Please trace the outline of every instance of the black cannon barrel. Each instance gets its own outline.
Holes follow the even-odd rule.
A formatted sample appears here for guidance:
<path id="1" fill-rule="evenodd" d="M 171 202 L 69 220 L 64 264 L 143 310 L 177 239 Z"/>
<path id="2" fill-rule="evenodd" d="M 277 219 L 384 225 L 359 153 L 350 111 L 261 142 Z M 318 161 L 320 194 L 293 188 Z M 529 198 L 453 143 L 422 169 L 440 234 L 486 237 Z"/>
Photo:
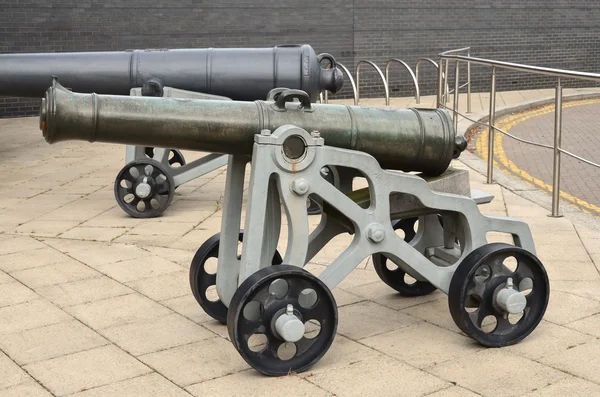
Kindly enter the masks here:
<path id="1" fill-rule="evenodd" d="M 140 50 L 114 52 L 50 53 L 28 54 L 0 54 L 0 96 L 27 97 L 42 97 L 52 81 L 52 76 L 57 76 L 65 87 L 77 92 L 122 95 L 128 95 L 131 88 L 139 87 L 151 79 L 159 79 L 163 85 L 186 90 L 224 96 L 239 100 L 264 99 L 270 90 L 277 87 L 287 87 L 301 89 L 308 92 L 313 102 L 324 89 L 335 93 L 343 86 L 343 74 L 335 66 L 335 60 L 328 54 L 317 55 L 310 45 L 296 45 L 267 48 Z M 327 59 L 333 67 L 328 69 L 321 68 L 323 58 Z"/>
<path id="2" fill-rule="evenodd" d="M 311 104 L 308 95 L 298 90 L 283 90 L 274 101 L 243 102 L 239 101 L 187 100 L 168 98 L 134 97 L 71 93 L 55 81 L 42 101 L 40 123 L 46 141 L 51 143 L 69 140 L 80 140 L 175 148 L 231 154 L 251 154 L 255 135 L 266 129 L 273 130 L 284 125 L 293 124 L 310 132 L 319 131 L 326 145 L 362 151 L 373 155 L 384 168 L 406 171 L 418 171 L 438 176 L 447 169 L 453 157 L 458 157 L 467 145 L 463 137 L 455 135 L 449 113 L 438 109 L 412 109 L 370 108 L 358 106 Z M 301 102 L 289 102 L 296 98 Z"/>

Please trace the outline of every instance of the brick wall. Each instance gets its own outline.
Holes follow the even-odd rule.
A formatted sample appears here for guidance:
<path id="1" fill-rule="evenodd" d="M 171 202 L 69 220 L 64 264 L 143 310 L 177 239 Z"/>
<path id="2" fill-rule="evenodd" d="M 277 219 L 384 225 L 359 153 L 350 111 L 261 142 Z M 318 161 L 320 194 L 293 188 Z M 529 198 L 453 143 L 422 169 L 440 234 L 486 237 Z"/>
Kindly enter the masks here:
<path id="1" fill-rule="evenodd" d="M 309 43 L 319 52 L 329 52 L 352 70 L 360 59 L 370 59 L 383 68 L 390 57 L 398 57 L 413 66 L 419 57 L 432 57 L 444 50 L 470 45 L 474 55 L 524 63 L 594 72 L 600 72 L 600 4 L 593 0 L 493 0 L 436 1 L 430 0 L 330 0 L 306 0 L 301 2 L 289 0 L 80 0 L 66 1 L 0 0 L 0 53 L 108 50 L 121 50 L 134 48 L 233 47 L 270 46 L 287 43 Z M 533 79 L 529 76 L 503 72 L 498 75 L 499 90 L 523 89 L 549 86 L 554 83 L 548 79 Z M 0 118 L 36 114 L 38 100 L 5 98 L 0 97 Z M 381 96 L 384 90 L 377 75 L 365 67 L 361 73 L 361 96 Z M 395 65 L 391 73 L 393 96 L 411 95 L 414 91 L 405 72 Z M 473 90 L 486 90 L 489 83 L 489 69 L 473 67 Z M 431 67 L 423 66 L 421 80 L 422 90 L 425 94 L 434 92 L 436 75 Z M 346 88 L 342 94 L 348 95 L 350 91 Z"/>

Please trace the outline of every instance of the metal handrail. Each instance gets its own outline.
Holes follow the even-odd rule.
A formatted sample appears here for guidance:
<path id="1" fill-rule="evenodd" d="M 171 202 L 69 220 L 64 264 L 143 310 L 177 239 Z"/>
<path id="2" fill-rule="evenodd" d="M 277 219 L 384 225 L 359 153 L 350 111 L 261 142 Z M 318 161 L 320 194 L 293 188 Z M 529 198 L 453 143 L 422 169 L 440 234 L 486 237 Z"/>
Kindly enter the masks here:
<path id="1" fill-rule="evenodd" d="M 600 168 L 600 164 L 593 162 L 561 148 L 562 128 L 562 91 L 561 78 L 568 78 L 600 82 L 600 74 L 534 66 L 486 59 L 454 54 L 464 49 L 445 51 L 440 54 L 440 65 L 445 59 L 447 68 L 449 60 L 456 61 L 457 76 L 455 78 L 455 98 L 453 111 L 455 117 L 454 122 L 456 127 L 458 115 L 472 121 L 458 111 L 458 74 L 460 62 L 471 64 L 485 65 L 492 68 L 491 78 L 489 123 L 476 122 L 488 127 L 489 138 L 488 143 L 487 174 L 487 183 L 493 183 L 493 165 L 495 132 L 498 131 L 512 138 L 525 143 L 554 150 L 552 193 L 552 217 L 559 217 L 560 182 L 561 166 L 561 153 L 598 168 Z M 546 145 L 516 137 L 495 126 L 496 100 L 496 75 L 498 69 L 513 70 L 533 74 L 557 77 L 557 83 L 555 91 L 555 99 L 554 142 L 552 146 Z M 438 92 L 437 97 L 438 107 L 450 109 L 443 104 L 443 85 L 446 78 L 440 70 L 438 77 Z"/>
<path id="2" fill-rule="evenodd" d="M 386 64 L 385 71 L 385 80 L 386 78 L 388 93 L 390 89 L 389 84 L 390 84 L 389 75 L 389 69 L 393 63 L 398 63 L 403 66 L 409 73 L 413 81 L 415 86 L 415 90 L 416 94 L 415 95 L 417 105 L 420 103 L 420 92 L 419 87 L 418 80 L 409 65 L 405 62 L 399 59 L 395 58 L 390 58 Z"/>
<path id="3" fill-rule="evenodd" d="M 600 81 L 600 74 L 587 72 L 581 72 L 568 70 L 534 66 L 508 62 L 492 60 L 467 56 L 453 55 L 443 55 L 446 53 L 442 53 L 438 55 L 444 59 L 454 60 L 476 64 L 496 67 L 502 69 L 507 69 L 519 71 L 530 72 L 534 74 L 546 75 L 550 76 L 559 77 L 571 78 L 583 80 Z"/>
<path id="4" fill-rule="evenodd" d="M 422 63 L 429 63 L 433 65 L 436 69 L 437 70 L 439 70 L 439 66 L 438 63 L 433 60 L 429 58 L 419 58 L 416 63 L 415 70 L 417 85 L 419 84 L 419 68 Z M 448 84 L 446 84 L 445 88 L 445 92 L 448 93 L 449 89 Z M 420 101 L 417 97 L 417 105 L 418 103 L 419 105 Z M 443 71 L 442 74 L 444 74 Z"/>
<path id="5" fill-rule="evenodd" d="M 373 67 L 378 73 L 383 83 L 385 91 L 386 106 L 389 106 L 389 94 L 388 85 L 386 79 L 381 70 L 376 64 L 371 61 L 367 60 L 362 60 L 357 63 L 356 68 L 356 98 L 355 105 L 358 105 L 360 98 L 360 93 L 359 76 L 360 68 L 363 64 L 367 64 Z"/>
<path id="6" fill-rule="evenodd" d="M 467 61 L 467 82 L 462 85 L 456 85 L 454 89 L 450 90 L 448 85 L 447 78 L 449 70 L 449 57 L 453 54 L 467 53 L 467 57 L 470 57 L 470 46 L 458 49 L 446 51 L 444 56 L 440 55 L 440 65 L 438 69 L 442 69 L 444 65 L 444 60 L 446 61 L 444 71 L 439 70 L 439 78 L 445 79 L 446 83 L 444 87 L 445 91 L 442 95 L 445 104 L 449 99 L 449 95 L 456 92 L 460 95 L 460 88 L 467 87 L 467 113 L 471 113 L 472 106 L 471 95 L 471 63 Z M 459 67 L 457 66 L 456 70 L 459 71 Z"/>

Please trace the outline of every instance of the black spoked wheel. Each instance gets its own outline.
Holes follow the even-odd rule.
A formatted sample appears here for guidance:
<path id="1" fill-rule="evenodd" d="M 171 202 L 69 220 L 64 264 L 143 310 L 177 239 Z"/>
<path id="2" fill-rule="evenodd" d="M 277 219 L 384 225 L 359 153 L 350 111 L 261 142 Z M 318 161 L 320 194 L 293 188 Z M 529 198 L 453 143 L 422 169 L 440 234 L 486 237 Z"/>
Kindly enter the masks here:
<path id="1" fill-rule="evenodd" d="M 181 151 L 176 149 L 170 149 L 168 159 L 168 165 L 172 167 L 176 167 L 185 165 L 186 163 L 185 159 Z M 151 159 L 155 158 L 154 157 L 154 147 L 145 147 L 145 155 Z"/>
<path id="2" fill-rule="evenodd" d="M 321 214 L 322 209 L 317 202 L 310 198 L 307 198 L 307 211 L 308 215 L 317 215 Z M 332 170 L 326 166 L 322 167 L 320 172 L 322 177 L 332 184 L 334 183 L 334 179 Z"/>
<path id="3" fill-rule="evenodd" d="M 415 280 L 407 274 L 384 255 L 385 254 L 378 253 L 372 255 L 374 267 L 379 277 L 389 286 L 398 292 L 401 296 L 412 297 L 423 296 L 433 293 L 437 288 L 428 282 Z M 398 220 L 393 226 L 394 230 L 402 230 L 404 233 L 404 241 L 409 242 L 417 235 L 414 228 L 418 219 L 417 217 Z"/>
<path id="4" fill-rule="evenodd" d="M 525 249 L 502 243 L 484 245 L 470 253 L 459 265 L 452 278 L 449 290 L 449 307 L 453 320 L 462 331 L 483 345 L 491 347 L 500 347 L 515 344 L 527 336 L 537 327 L 545 312 L 549 297 L 549 280 L 544 267 L 537 257 Z"/>
<path id="5" fill-rule="evenodd" d="M 167 209 L 173 198 L 174 192 L 174 180 L 160 163 L 151 159 L 144 159 L 134 161 L 126 165 L 119 173 L 115 181 L 114 191 L 116 200 L 120 207 L 129 215 L 136 218 L 150 218 L 159 216 Z"/>
<path id="6" fill-rule="evenodd" d="M 324 283 L 306 270 L 294 266 L 282 265 L 262 269 L 252 275 L 240 285 L 231 302 L 227 324 L 230 337 L 234 345 L 246 362 L 261 373 L 271 376 L 279 376 L 305 371 L 318 361 L 330 347 L 334 338 L 337 326 L 337 306 L 332 294 Z"/>
<path id="7" fill-rule="evenodd" d="M 218 258 L 220 239 L 220 233 L 217 233 L 204 242 L 197 251 L 193 259 L 191 264 L 189 277 L 191 289 L 196 300 L 205 312 L 214 319 L 224 324 L 227 322 L 227 308 L 218 298 L 216 291 L 216 262 Z M 280 253 L 276 251 L 271 264 L 278 265 L 282 263 L 282 259 Z M 243 231 L 239 232 L 239 241 L 243 242 Z M 209 263 L 212 259 L 213 263 Z"/>

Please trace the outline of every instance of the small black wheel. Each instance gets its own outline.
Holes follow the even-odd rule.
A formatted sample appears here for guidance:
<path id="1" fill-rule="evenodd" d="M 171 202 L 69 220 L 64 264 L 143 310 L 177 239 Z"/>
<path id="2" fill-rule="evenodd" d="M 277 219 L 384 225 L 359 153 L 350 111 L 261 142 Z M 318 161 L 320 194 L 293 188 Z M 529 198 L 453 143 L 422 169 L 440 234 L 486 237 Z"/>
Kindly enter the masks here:
<path id="1" fill-rule="evenodd" d="M 315 276 L 301 268 L 288 265 L 283 265 L 264 268 L 247 278 L 240 286 L 232 298 L 227 323 L 230 339 L 240 354 L 248 364 L 263 374 L 271 376 L 279 376 L 305 371 L 318 361 L 330 347 L 335 336 L 337 325 L 337 308 L 335 300 L 328 287 Z"/>
<path id="2" fill-rule="evenodd" d="M 499 347 L 515 344 L 531 333 L 541 321 L 547 307 L 549 296 L 549 280 L 544 267 L 537 257 L 525 249 L 502 243 L 494 243 L 485 245 L 474 250 L 459 264 L 452 278 L 449 289 L 448 298 L 450 312 L 454 321 L 463 332 L 484 346 Z"/>
<path id="3" fill-rule="evenodd" d="M 185 158 L 180 150 L 174 149 L 170 149 L 168 160 L 168 165 L 172 167 L 177 166 L 182 166 L 186 164 Z M 145 153 L 148 158 L 153 159 L 154 157 L 154 147 L 145 147 Z"/>
<path id="4" fill-rule="evenodd" d="M 430 283 L 425 281 L 407 281 L 408 275 L 401 269 L 390 261 L 390 265 L 388 268 L 388 259 L 384 254 L 378 253 L 372 255 L 373 264 L 377 274 L 386 284 L 397 291 L 401 295 L 407 297 L 414 297 L 427 295 L 433 293 L 437 288 Z M 418 219 L 417 217 L 398 220 L 393 226 L 394 230 L 402 229 L 404 233 L 404 240 L 409 243 L 416 235 L 414 227 Z"/>
<path id="5" fill-rule="evenodd" d="M 317 215 L 321 214 L 321 208 L 317 202 L 310 198 L 307 198 L 307 211 L 308 215 Z M 321 168 L 320 172 L 322 177 L 330 183 L 333 184 L 334 182 L 334 178 L 332 170 L 327 166 Z"/>
<path id="6" fill-rule="evenodd" d="M 227 307 L 219 300 L 210 300 L 207 296 L 207 290 L 212 287 L 216 286 L 216 273 L 211 273 L 207 268 L 207 261 L 212 258 L 216 259 L 218 258 L 220 239 L 220 233 L 217 233 L 204 242 L 197 251 L 192 261 L 190 269 L 189 277 L 191 289 L 196 300 L 205 312 L 214 319 L 224 324 L 227 322 Z M 271 265 L 278 265 L 282 263 L 282 259 L 280 253 L 276 251 Z M 239 241 L 243 242 L 243 231 L 239 232 Z"/>
<path id="7" fill-rule="evenodd" d="M 163 165 L 156 161 L 151 159 L 141 159 L 129 163 L 118 174 L 115 181 L 114 191 L 116 200 L 120 207 L 129 215 L 136 218 L 151 218 L 156 217 L 163 213 L 168 207 L 172 200 L 174 195 L 174 183 L 173 179 L 165 169 Z"/>

